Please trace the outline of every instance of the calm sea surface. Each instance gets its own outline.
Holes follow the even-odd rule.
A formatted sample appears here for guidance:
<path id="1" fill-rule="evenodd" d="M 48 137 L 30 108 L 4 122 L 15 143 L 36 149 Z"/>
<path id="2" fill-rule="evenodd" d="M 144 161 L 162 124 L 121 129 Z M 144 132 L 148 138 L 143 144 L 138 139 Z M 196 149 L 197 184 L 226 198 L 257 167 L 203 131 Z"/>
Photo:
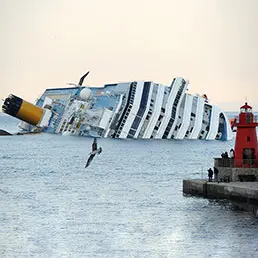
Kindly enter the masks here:
<path id="1" fill-rule="evenodd" d="M 51 257 L 55 258 L 74 257 L 205 257 L 258 257 L 258 219 L 252 213 L 236 210 L 228 201 L 217 201 L 194 197 L 184 197 L 182 191 L 182 179 L 207 178 L 207 168 L 213 166 L 213 157 L 219 157 L 222 151 L 227 151 L 234 146 L 234 140 L 225 142 L 220 141 L 134 140 L 99 139 L 98 143 L 104 151 L 94 159 L 89 168 L 84 168 L 91 147 L 92 139 L 79 137 L 40 134 L 36 135 L 0 137 L 0 257 Z M 17 120 L 0 113 L 0 128 L 13 132 L 17 131 Z"/>

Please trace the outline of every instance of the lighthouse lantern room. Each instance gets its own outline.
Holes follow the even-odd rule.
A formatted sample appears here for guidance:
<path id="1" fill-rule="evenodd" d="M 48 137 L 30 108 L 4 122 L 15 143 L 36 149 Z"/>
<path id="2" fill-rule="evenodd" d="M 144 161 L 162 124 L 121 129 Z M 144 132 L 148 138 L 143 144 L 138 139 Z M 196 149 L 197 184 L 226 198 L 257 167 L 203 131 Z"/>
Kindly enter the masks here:
<path id="1" fill-rule="evenodd" d="M 237 127 L 236 137 L 234 150 L 235 152 L 234 167 L 249 167 L 258 168 L 258 152 L 257 139 L 256 128 L 258 124 L 255 120 L 256 120 L 252 112 L 252 107 L 245 103 L 240 109 L 239 120 L 236 125 Z"/>

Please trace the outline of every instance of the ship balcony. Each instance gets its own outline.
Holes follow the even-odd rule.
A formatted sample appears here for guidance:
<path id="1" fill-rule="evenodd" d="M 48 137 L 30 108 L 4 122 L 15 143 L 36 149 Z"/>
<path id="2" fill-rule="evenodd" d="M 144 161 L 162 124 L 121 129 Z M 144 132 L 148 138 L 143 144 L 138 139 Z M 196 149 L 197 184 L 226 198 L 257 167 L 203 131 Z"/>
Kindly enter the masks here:
<path id="1" fill-rule="evenodd" d="M 234 164 L 236 163 L 241 165 L 237 165 L 237 167 L 248 168 L 255 168 L 257 167 L 257 163 L 256 159 L 245 159 L 237 160 L 230 158 L 214 158 L 214 167 L 235 167 Z"/>

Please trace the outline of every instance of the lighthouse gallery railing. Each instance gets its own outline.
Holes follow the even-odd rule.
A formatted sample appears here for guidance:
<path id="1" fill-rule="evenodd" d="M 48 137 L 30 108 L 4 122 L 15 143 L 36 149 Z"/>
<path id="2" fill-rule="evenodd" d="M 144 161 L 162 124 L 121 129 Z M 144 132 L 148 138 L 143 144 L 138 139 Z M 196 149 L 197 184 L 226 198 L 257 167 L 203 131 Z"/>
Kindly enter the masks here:
<path id="1" fill-rule="evenodd" d="M 252 123 L 258 123 L 258 115 L 255 115 L 254 114 Z M 236 123 L 239 123 L 239 116 L 234 116 Z"/>

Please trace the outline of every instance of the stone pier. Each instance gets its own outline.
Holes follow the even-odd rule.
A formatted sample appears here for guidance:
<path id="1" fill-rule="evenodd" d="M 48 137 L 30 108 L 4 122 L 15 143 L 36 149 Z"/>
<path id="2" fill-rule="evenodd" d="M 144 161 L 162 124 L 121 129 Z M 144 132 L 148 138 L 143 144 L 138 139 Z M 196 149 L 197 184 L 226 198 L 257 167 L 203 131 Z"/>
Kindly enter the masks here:
<path id="1" fill-rule="evenodd" d="M 227 199 L 258 205 L 258 181 L 250 182 L 212 182 L 208 182 L 205 180 L 196 180 L 183 180 L 183 193 L 185 194 L 201 196 L 208 198 Z"/>

